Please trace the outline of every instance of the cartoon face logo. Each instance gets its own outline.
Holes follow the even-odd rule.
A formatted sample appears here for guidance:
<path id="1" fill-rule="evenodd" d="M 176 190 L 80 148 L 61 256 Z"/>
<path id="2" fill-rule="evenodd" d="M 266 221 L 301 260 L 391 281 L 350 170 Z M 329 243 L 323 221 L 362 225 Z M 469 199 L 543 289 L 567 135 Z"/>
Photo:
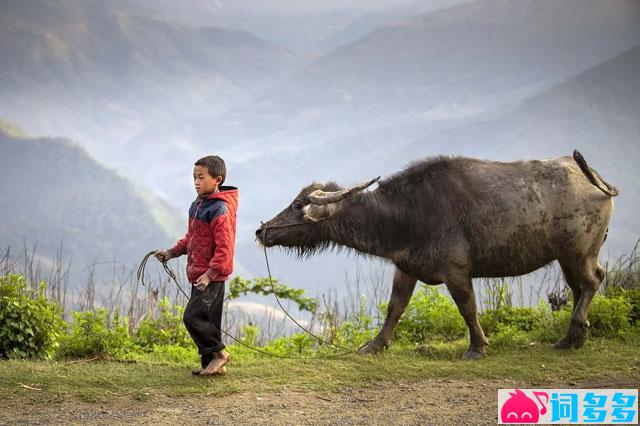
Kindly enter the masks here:
<path id="1" fill-rule="evenodd" d="M 533 424 L 538 423 L 540 415 L 546 414 L 546 408 L 545 404 L 548 400 L 548 394 L 544 392 L 534 392 L 535 396 L 542 408 L 539 410 L 538 405 L 532 399 L 528 397 L 520 390 L 516 390 L 515 393 L 509 393 L 510 397 L 503 405 L 501 411 L 501 419 L 502 423 L 509 424 L 515 423 L 520 424 Z M 541 401 L 540 397 L 546 397 L 545 403 Z"/>

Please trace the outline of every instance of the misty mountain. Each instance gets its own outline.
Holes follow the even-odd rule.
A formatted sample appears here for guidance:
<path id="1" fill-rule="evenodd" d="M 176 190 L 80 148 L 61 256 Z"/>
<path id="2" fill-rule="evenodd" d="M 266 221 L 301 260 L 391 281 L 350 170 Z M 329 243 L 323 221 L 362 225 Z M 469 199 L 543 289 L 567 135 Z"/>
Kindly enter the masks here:
<path id="1" fill-rule="evenodd" d="M 118 160 L 109 147 L 129 138 L 140 130 L 166 120 L 180 120 L 195 113 L 211 115 L 242 104 L 257 92 L 287 76 L 298 60 L 292 53 L 245 32 L 209 27 L 195 29 L 147 17 L 126 14 L 105 0 L 9 1 L 0 2 L 0 55 L 7 59 L 0 66 L 0 115 L 29 129 L 34 135 L 64 135 L 80 141 L 102 160 Z"/>
<path id="2" fill-rule="evenodd" d="M 249 32 L 288 48 L 305 58 L 315 57 L 319 52 L 338 47 L 330 41 L 334 35 L 365 15 L 392 8 L 407 2 L 407 0 L 329 0 L 317 1 L 281 0 L 266 2 L 262 0 L 222 0 L 208 1 L 188 0 L 180 2 L 169 0 L 111 0 L 119 8 L 140 14 L 158 17 L 162 20 L 179 22 L 193 27 L 216 26 Z M 447 0 L 451 3 L 457 0 Z"/>
<path id="3" fill-rule="evenodd" d="M 458 155 L 506 161 L 525 159 L 539 159 L 571 155 L 574 149 L 581 151 L 591 166 L 599 172 L 606 180 L 619 188 L 621 194 L 614 199 L 615 207 L 607 241 L 601 253 L 601 260 L 614 262 L 619 256 L 629 254 L 640 236 L 638 213 L 640 209 L 640 182 L 637 177 L 640 160 L 640 62 L 640 46 L 622 53 L 614 58 L 567 79 L 524 101 L 512 110 L 491 119 L 481 118 L 473 122 L 442 128 L 436 126 L 424 135 L 406 143 L 394 140 L 391 134 L 383 136 L 390 142 L 384 150 L 367 150 L 363 146 L 358 154 L 348 154 L 334 164 L 320 163 L 335 171 L 334 179 L 344 184 L 354 183 L 354 176 L 371 177 L 393 173 L 411 162 L 435 155 Z M 281 271 L 295 282 L 323 284 L 321 277 L 332 277 L 332 271 L 348 271 L 354 269 L 354 258 L 326 254 L 307 262 L 302 269 L 307 271 L 307 277 L 296 274 L 296 260 L 284 253 L 272 253 L 272 270 Z M 292 189 L 287 200 L 281 200 L 281 208 L 290 201 L 305 182 L 300 181 L 298 186 Z M 344 147 L 358 145 L 355 140 L 346 140 Z M 379 142 L 375 135 L 371 135 L 369 142 Z M 256 262 L 254 268 L 260 268 L 260 262 Z"/>
<path id="4" fill-rule="evenodd" d="M 417 15 L 424 15 L 440 9 L 444 9 L 455 6 L 461 3 L 470 2 L 474 0 L 433 0 L 428 2 L 421 1 L 417 2 L 405 3 L 367 14 L 353 21 L 340 31 L 324 40 L 321 44 L 327 51 L 333 50 L 337 48 L 353 42 L 366 36 L 379 28 L 396 24 L 404 18 Z"/>
<path id="5" fill-rule="evenodd" d="M 331 53 L 308 65 L 285 83 L 276 87 L 265 101 L 283 107 L 288 104 L 290 110 L 322 108 L 330 106 L 354 119 L 354 106 L 358 107 L 356 119 L 365 120 L 378 113 L 401 115 L 408 111 L 426 114 L 437 104 L 457 102 L 466 105 L 481 96 L 485 98 L 547 83 L 574 74 L 632 47 L 640 40 L 640 5 L 632 0 L 605 3 L 595 0 L 544 1 L 519 0 L 501 2 L 483 1 L 464 4 L 444 10 L 406 18 L 392 25 L 380 28 L 363 38 Z"/>
<path id="6" fill-rule="evenodd" d="M 432 155 L 449 154 L 505 159 L 569 155 L 574 147 L 580 149 L 595 168 L 623 191 L 616 203 L 615 221 L 609 243 L 617 250 L 627 250 L 626 239 L 620 240 L 620 228 L 633 237 L 638 233 L 623 199 L 636 175 L 625 157 L 616 171 L 611 170 L 635 130 L 637 106 L 633 89 L 619 96 L 607 93 L 613 77 L 604 67 L 616 56 L 640 44 L 640 5 L 635 0 L 544 0 L 408 3 L 392 0 L 330 2 L 188 1 L 189 8 L 170 1 L 121 0 L 80 2 L 70 0 L 0 3 L 0 53 L 16 60 L 0 63 L 0 114 L 36 134 L 61 134 L 78 141 L 100 160 L 184 211 L 194 196 L 191 175 L 194 160 L 206 154 L 219 154 L 228 162 L 228 184 L 240 187 L 237 258 L 247 275 L 265 275 L 264 255 L 254 242 L 254 229 L 289 204 L 301 188 L 313 181 L 335 180 L 343 186 L 400 170 L 410 162 Z M 270 251 L 273 274 L 289 284 L 316 292 L 339 285 L 358 258 L 329 254 L 299 261 L 274 250 Z M 240 30 L 299 49 L 305 59 L 323 48 L 340 47 L 306 64 L 286 50 Z M 632 60 L 619 64 L 619 73 L 639 69 Z M 622 145 L 602 152 L 603 139 Z M 228 29 L 198 29 L 203 25 Z M 177 236 L 167 236 L 170 245 Z"/>
<path id="7" fill-rule="evenodd" d="M 615 206 L 607 247 L 616 256 L 630 252 L 640 235 L 637 213 L 640 209 L 640 185 L 637 174 L 640 157 L 640 65 L 640 46 L 629 50 L 608 61 L 592 68 L 551 88 L 542 94 L 529 99 L 510 112 L 490 120 L 481 120 L 454 128 L 438 130 L 408 144 L 398 146 L 388 154 L 395 158 L 408 160 L 418 151 L 471 155 L 502 160 L 525 158 L 543 158 L 570 155 L 575 148 L 581 151 L 588 161 L 605 179 L 619 188 L 621 195 L 614 200 Z"/>
<path id="8" fill-rule="evenodd" d="M 217 120 L 196 119 L 184 126 L 148 137 L 142 134 L 132 142 L 132 146 L 150 146 L 151 141 L 169 141 L 178 134 L 193 142 L 193 151 L 183 156 L 175 148 L 173 154 L 185 162 L 206 145 L 209 134 L 225 142 L 215 149 L 231 164 L 230 177 L 241 189 L 241 205 L 239 213 L 238 255 L 251 270 L 265 269 L 259 254 L 253 247 L 253 232 L 261 220 L 269 219 L 288 204 L 302 187 L 314 181 L 335 180 L 343 186 L 398 171 L 411 162 L 432 155 L 450 153 L 496 159 L 542 158 L 571 154 L 572 150 L 579 147 L 595 167 L 617 184 L 620 180 L 609 172 L 609 166 L 598 162 L 600 153 L 592 143 L 574 144 L 552 152 L 534 150 L 535 140 L 522 138 L 510 143 L 521 148 L 507 157 L 502 142 L 478 129 L 457 145 L 447 139 L 448 132 L 482 121 L 498 123 L 510 110 L 600 63 L 605 62 L 640 42 L 640 8 L 636 2 L 624 1 L 605 4 L 595 1 L 539 2 L 516 1 L 470 3 L 416 17 L 379 30 L 316 61 L 256 101 L 254 106 L 227 113 Z M 344 271 L 354 262 L 343 255 L 327 255 L 308 260 L 301 267 L 289 256 L 275 252 L 273 262 L 276 275 L 306 288 L 321 288 L 343 280 Z M 629 250 L 628 241 L 618 239 L 613 223 L 610 242 L 617 256 Z M 566 117 L 568 126 L 579 126 L 581 116 Z M 626 229 L 629 240 L 637 237 L 636 225 Z M 176 173 L 174 183 L 189 172 L 186 168 Z M 623 201 L 618 201 L 620 219 L 625 216 Z M 179 184 L 169 198 L 180 199 Z M 433 134 L 445 135 L 437 141 L 430 139 Z M 633 172 L 627 169 L 628 179 L 633 179 Z M 639 69 L 633 64 L 627 65 L 630 70 Z M 546 126 L 541 118 L 537 125 Z"/>
<path id="9" fill-rule="evenodd" d="M 254 213 L 252 222 L 256 223 L 259 211 L 268 206 L 280 206 L 283 187 L 291 188 L 294 183 L 345 175 L 339 172 L 356 170 L 363 156 L 376 154 L 379 159 L 387 159 L 389 150 L 435 130 L 501 114 L 558 82 L 612 57 L 640 42 L 640 5 L 632 0 L 605 3 L 594 0 L 569 0 L 564 2 L 542 1 L 473 2 L 423 15 L 413 16 L 378 30 L 317 60 L 258 98 L 252 105 L 228 112 L 219 117 L 202 116 L 180 123 L 171 123 L 144 131 L 129 141 L 129 147 L 143 150 L 156 158 L 171 158 L 190 164 L 197 155 L 212 149 L 229 159 L 240 185 L 251 191 L 256 173 L 260 173 L 261 187 L 244 195 L 249 199 L 242 206 Z M 166 194 L 168 199 L 186 201 L 188 181 Z M 163 172 L 177 183 L 189 170 L 177 167 Z M 401 165 L 391 165 L 373 174 L 390 172 Z M 352 181 L 370 177 L 350 173 Z M 135 174 L 134 165 L 122 166 Z"/>
<path id="10" fill-rule="evenodd" d="M 35 247 L 36 254 L 47 263 L 62 249 L 63 260 L 71 262 L 72 277 L 77 280 L 83 269 L 97 260 L 102 262 L 116 260 L 133 269 L 148 251 L 165 246 L 177 236 L 184 234 L 185 221 L 175 209 L 149 191 L 141 188 L 94 160 L 85 150 L 65 139 L 42 138 L 32 139 L 5 132 L 9 127 L 4 121 L 0 129 L 0 218 L 0 246 L 4 253 L 9 247 L 15 257 L 26 247 L 30 251 Z M 96 278 L 102 275 L 100 270 L 96 270 Z"/>

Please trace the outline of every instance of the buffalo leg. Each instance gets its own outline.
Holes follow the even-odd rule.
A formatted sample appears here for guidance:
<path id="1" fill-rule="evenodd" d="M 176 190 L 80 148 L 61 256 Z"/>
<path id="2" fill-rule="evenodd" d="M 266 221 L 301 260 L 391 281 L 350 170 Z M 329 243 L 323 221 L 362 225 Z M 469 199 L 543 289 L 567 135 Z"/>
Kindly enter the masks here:
<path id="1" fill-rule="evenodd" d="M 485 356 L 485 346 L 489 345 L 480 325 L 477 310 L 474 291 L 473 290 L 471 279 L 467 277 L 449 278 L 446 283 L 447 287 L 455 302 L 469 329 L 470 337 L 470 345 L 468 350 L 464 353 L 463 358 L 468 359 L 478 359 Z"/>
<path id="2" fill-rule="evenodd" d="M 581 297 L 582 293 L 581 287 L 579 282 L 572 274 L 570 269 L 560 264 L 566 282 L 572 292 L 573 298 L 573 306 L 572 311 L 576 311 L 575 310 Z"/>
<path id="3" fill-rule="evenodd" d="M 598 264 L 597 257 L 584 260 L 582 259 L 565 262 L 560 261 L 566 281 L 571 288 L 578 287 L 580 296 L 578 300 L 574 300 L 574 306 L 571 320 L 567 334 L 553 346 L 558 349 L 564 349 L 572 347 L 579 348 L 583 345 L 587 337 L 589 324 L 587 317 L 590 305 L 605 275 L 605 271 L 603 267 Z M 573 292 L 575 297 L 577 292 Z"/>
<path id="4" fill-rule="evenodd" d="M 360 348 L 358 353 L 378 353 L 388 346 L 393 336 L 393 331 L 405 309 L 410 299 L 416 284 L 417 279 L 408 275 L 396 268 L 393 281 L 392 291 L 384 324 L 381 330 L 375 338 Z"/>

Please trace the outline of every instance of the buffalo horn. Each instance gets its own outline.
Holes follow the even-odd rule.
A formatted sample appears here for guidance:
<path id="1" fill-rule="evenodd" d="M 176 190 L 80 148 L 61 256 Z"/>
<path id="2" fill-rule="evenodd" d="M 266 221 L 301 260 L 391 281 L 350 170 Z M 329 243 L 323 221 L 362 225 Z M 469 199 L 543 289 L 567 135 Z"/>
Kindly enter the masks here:
<path id="1" fill-rule="evenodd" d="M 337 202 L 352 194 L 363 190 L 379 180 L 380 176 L 378 177 L 343 190 L 331 192 L 327 192 L 320 190 L 313 191 L 308 196 L 311 203 L 319 205 L 324 205 Z"/>

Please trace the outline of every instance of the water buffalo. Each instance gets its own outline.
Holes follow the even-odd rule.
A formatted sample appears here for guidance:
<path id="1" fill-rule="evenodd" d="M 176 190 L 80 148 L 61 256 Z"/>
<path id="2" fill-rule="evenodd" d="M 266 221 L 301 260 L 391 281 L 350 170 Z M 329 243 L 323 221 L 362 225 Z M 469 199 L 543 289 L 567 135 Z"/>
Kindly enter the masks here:
<path id="1" fill-rule="evenodd" d="M 325 184 L 315 183 L 303 189 L 288 207 L 255 232 L 262 245 L 288 247 L 303 256 L 328 248 L 344 246 L 362 253 L 390 260 L 396 266 L 386 320 L 378 336 L 359 350 L 364 353 L 377 353 L 389 345 L 396 325 L 407 305 L 418 280 L 431 284 L 445 283 L 469 329 L 470 345 L 463 357 L 469 359 L 483 358 L 488 343 L 479 323 L 471 278 L 516 276 L 528 273 L 557 260 L 573 295 L 573 313 L 567 335 L 555 344 L 556 348 L 582 347 L 587 335 L 589 306 L 606 272 L 598 262 L 599 251 L 605 239 L 617 190 L 588 165 L 580 153 L 575 151 L 573 157 L 507 163 L 466 158 L 437 157 L 414 163 L 404 170 L 379 182 L 378 189 L 362 191 L 378 179 L 345 189 L 332 182 Z"/>

